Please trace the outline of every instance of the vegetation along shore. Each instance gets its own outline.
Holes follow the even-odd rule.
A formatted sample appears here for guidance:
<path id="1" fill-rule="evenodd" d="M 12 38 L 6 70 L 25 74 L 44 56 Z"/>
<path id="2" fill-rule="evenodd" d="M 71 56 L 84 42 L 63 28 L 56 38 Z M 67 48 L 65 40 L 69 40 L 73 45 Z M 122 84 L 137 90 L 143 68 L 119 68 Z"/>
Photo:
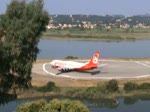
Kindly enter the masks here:
<path id="1" fill-rule="evenodd" d="M 103 81 L 99 83 L 95 86 L 87 87 L 60 87 L 56 86 L 54 82 L 48 82 L 46 85 L 38 87 L 36 86 L 31 86 L 33 87 L 29 89 L 24 91 L 18 91 L 17 94 L 18 98 L 28 98 L 43 97 L 62 96 L 75 98 L 79 98 L 96 99 L 112 99 L 122 97 L 132 97 L 145 96 L 150 96 L 150 83 L 146 82 L 139 83 L 140 81 L 139 82 L 135 81 L 124 81 L 110 80 L 108 81 Z M 123 82 L 125 83 L 122 83 Z"/>
<path id="2" fill-rule="evenodd" d="M 86 40 L 90 40 L 109 41 L 117 41 L 128 40 L 145 39 L 150 39 L 150 29 L 149 31 L 150 25 L 150 16 L 148 15 L 140 15 L 136 16 L 126 17 L 122 15 L 111 16 L 111 15 L 102 16 L 92 15 L 51 15 L 49 23 L 47 27 L 47 31 L 44 34 L 44 38 L 57 39 L 67 39 Z"/>
<path id="3" fill-rule="evenodd" d="M 125 30 L 120 31 L 120 30 L 103 31 L 97 30 L 99 29 L 91 30 L 83 30 L 85 31 L 77 30 L 70 30 L 66 29 L 64 30 L 48 30 L 44 33 L 43 38 L 49 39 L 64 40 L 83 40 L 90 41 L 88 40 L 94 41 L 94 40 L 98 41 L 96 40 L 103 41 L 130 41 L 141 40 L 145 40 L 150 39 L 150 32 L 143 32 L 139 31 L 143 29 L 140 29 L 136 32 L 125 32 Z M 148 29 L 145 30 L 148 31 Z"/>

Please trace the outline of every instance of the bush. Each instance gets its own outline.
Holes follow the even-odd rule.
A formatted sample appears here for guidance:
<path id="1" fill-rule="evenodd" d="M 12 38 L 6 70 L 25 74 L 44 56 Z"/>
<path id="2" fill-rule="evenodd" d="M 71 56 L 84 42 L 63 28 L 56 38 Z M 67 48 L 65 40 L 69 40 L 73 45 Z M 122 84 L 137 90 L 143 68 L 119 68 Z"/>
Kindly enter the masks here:
<path id="1" fill-rule="evenodd" d="M 43 112 L 60 112 L 61 108 L 61 101 L 57 99 L 53 99 L 53 100 L 49 102 L 51 103 L 49 103 L 44 107 Z"/>
<path id="2" fill-rule="evenodd" d="M 108 93 L 107 86 L 106 88 L 107 84 L 97 84 L 96 89 L 98 91 L 103 94 L 107 94 Z"/>
<path id="3" fill-rule="evenodd" d="M 78 101 L 65 100 L 61 101 L 57 99 L 52 99 L 54 100 L 50 101 L 50 103 L 46 103 L 46 101 L 45 100 L 41 100 L 34 102 L 29 103 L 25 103 L 25 104 L 20 106 L 17 108 L 17 112 L 89 112 L 88 108 L 84 105 L 83 104 L 82 102 Z"/>
<path id="4" fill-rule="evenodd" d="M 62 112 L 89 112 L 88 108 L 84 105 L 83 106 L 82 102 L 78 101 L 64 100 L 63 102 L 62 100 L 61 111 Z"/>
<path id="5" fill-rule="evenodd" d="M 139 85 L 138 88 L 139 89 L 147 90 L 150 89 L 150 83 L 143 83 Z"/>
<path id="6" fill-rule="evenodd" d="M 67 96 L 72 97 L 81 97 L 81 98 L 85 96 L 85 89 L 81 88 L 72 88 L 68 90 L 65 92 L 66 97 Z"/>
<path id="7" fill-rule="evenodd" d="M 111 80 L 107 83 L 106 84 L 106 89 L 110 92 L 114 92 L 118 90 L 119 89 L 118 85 L 118 81 L 113 79 Z"/>
<path id="8" fill-rule="evenodd" d="M 22 105 L 17 108 L 17 112 L 41 112 L 41 111 L 44 107 L 46 105 L 46 101 L 43 99 L 42 99 L 38 101 L 34 101 L 30 103 L 29 102 Z"/>
<path id="9" fill-rule="evenodd" d="M 54 82 L 48 82 L 45 86 L 39 87 L 38 86 L 37 91 L 44 92 L 58 91 L 61 90 L 57 87 L 56 86 Z"/>
<path id="10" fill-rule="evenodd" d="M 70 56 L 68 56 L 64 59 L 78 59 L 78 57 Z"/>
<path id="11" fill-rule="evenodd" d="M 132 82 L 128 82 L 124 84 L 124 90 L 127 92 L 135 90 L 138 88 L 138 84 Z"/>

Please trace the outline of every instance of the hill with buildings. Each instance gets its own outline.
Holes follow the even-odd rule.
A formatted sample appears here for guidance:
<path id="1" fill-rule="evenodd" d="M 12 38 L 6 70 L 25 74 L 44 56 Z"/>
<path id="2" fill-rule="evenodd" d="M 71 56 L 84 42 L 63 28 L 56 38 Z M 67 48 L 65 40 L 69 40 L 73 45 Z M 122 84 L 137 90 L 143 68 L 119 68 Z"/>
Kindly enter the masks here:
<path id="1" fill-rule="evenodd" d="M 55 29 L 60 28 L 58 29 L 73 28 L 79 28 L 96 29 L 104 29 L 121 28 L 125 29 L 132 28 L 150 28 L 150 15 L 146 14 L 147 15 L 139 15 L 130 17 L 126 17 L 122 15 L 112 15 L 114 16 L 108 15 L 104 16 L 92 15 L 51 15 L 51 18 L 49 22 L 48 29 Z"/>

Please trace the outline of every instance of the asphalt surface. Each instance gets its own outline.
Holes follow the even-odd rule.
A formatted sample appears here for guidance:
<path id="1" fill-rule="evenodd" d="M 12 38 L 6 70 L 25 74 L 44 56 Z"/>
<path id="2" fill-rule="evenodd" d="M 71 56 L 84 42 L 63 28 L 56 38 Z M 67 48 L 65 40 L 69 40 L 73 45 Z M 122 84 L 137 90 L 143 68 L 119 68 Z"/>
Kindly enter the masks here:
<path id="1" fill-rule="evenodd" d="M 48 61 L 48 63 L 44 63 L 34 64 L 32 71 L 33 72 L 38 74 L 47 75 L 58 77 L 63 77 L 75 79 L 118 79 L 135 78 L 139 78 L 150 77 L 150 61 L 135 61 L 129 60 L 131 61 L 117 60 L 103 60 L 103 64 L 105 64 L 107 65 L 93 70 L 85 71 L 77 71 L 65 72 L 61 72 L 56 69 L 53 69 L 50 65 Z M 38 68 L 38 70 L 36 69 L 34 68 Z M 86 61 L 81 61 L 84 62 Z"/>

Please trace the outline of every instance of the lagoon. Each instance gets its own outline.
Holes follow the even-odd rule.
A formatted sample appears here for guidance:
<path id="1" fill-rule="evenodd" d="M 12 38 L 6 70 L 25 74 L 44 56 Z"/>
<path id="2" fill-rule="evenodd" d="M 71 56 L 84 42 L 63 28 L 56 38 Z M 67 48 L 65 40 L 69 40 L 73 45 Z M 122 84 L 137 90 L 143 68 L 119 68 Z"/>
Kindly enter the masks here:
<path id="1" fill-rule="evenodd" d="M 90 58 L 96 50 L 100 50 L 101 52 L 101 57 L 104 58 L 150 58 L 150 40 L 145 40 L 130 42 L 125 42 L 127 41 L 121 42 L 106 42 L 86 41 L 76 41 L 62 40 L 64 41 L 57 40 L 41 39 L 39 44 L 38 46 L 40 50 L 40 53 L 38 54 L 38 58 L 64 58 L 68 56 L 76 56 L 80 58 Z M 90 112 L 149 112 L 150 110 L 150 98 L 143 98 L 145 99 L 139 98 L 120 98 L 116 101 L 118 101 L 118 105 L 110 105 L 110 101 L 101 101 L 101 99 L 97 100 L 78 99 L 76 99 L 81 101 L 89 108 Z M 2 105 L 0 105 L 0 112 L 15 112 L 17 106 L 18 106 L 25 103 L 25 102 L 32 101 L 40 99 L 38 98 L 34 99 L 17 99 L 16 101 L 12 101 L 6 104 Z M 48 101 L 49 101 L 54 98 L 44 98 Z M 62 97 L 57 97 L 55 98 L 62 99 L 67 99 Z"/>
<path id="2" fill-rule="evenodd" d="M 38 46 L 40 50 L 40 53 L 38 54 L 38 58 L 52 58 L 50 59 L 58 58 L 64 58 L 68 56 L 75 56 L 81 58 L 90 58 L 96 50 L 100 50 L 101 51 L 101 55 L 99 55 L 103 58 L 150 58 L 150 40 L 144 40 L 130 41 L 112 42 L 108 42 L 90 41 L 81 41 L 63 40 L 55 40 L 45 39 L 41 39 Z"/>
<path id="3" fill-rule="evenodd" d="M 77 99 L 78 100 L 79 100 L 85 104 L 88 108 L 90 112 L 149 112 L 150 110 L 150 100 L 147 100 L 139 98 L 133 98 L 129 97 L 131 98 L 120 98 L 117 100 L 118 104 L 117 106 L 114 102 L 114 100 L 100 100 L 102 99 L 96 100 L 81 99 Z M 31 99 L 19 99 L 15 101 L 9 102 L 9 103 L 4 105 L 0 105 L 0 112 L 15 112 L 17 107 L 18 106 L 24 104 L 26 102 L 36 101 L 37 100 L 42 98 L 33 98 Z M 48 102 L 53 99 L 54 97 L 46 97 L 48 98 L 43 98 L 46 99 Z M 57 98 L 61 100 L 66 99 L 66 97 L 55 97 Z M 75 99 L 73 99 L 73 100 L 77 100 Z"/>

